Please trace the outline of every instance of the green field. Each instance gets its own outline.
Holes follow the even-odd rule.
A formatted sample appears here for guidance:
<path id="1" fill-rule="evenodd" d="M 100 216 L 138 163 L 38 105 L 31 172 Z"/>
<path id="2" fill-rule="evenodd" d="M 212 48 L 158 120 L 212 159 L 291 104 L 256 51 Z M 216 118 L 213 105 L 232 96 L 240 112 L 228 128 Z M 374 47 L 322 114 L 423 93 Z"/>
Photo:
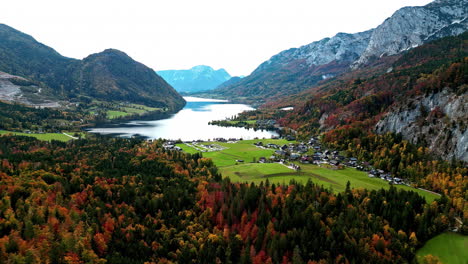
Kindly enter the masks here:
<path id="1" fill-rule="evenodd" d="M 446 232 L 435 237 L 428 241 L 422 248 L 417 251 L 418 262 L 421 263 L 423 257 L 430 254 L 439 258 L 442 263 L 447 264 L 468 264 L 468 236 L 464 236 L 456 233 Z"/>
<path id="2" fill-rule="evenodd" d="M 149 112 L 159 110 L 163 110 L 160 108 L 156 108 L 138 104 L 134 104 L 111 102 L 105 102 L 97 100 L 93 100 L 87 110 L 92 114 L 94 114 L 101 111 L 105 111 L 107 118 L 112 119 L 123 117 L 131 115 L 140 115 Z"/>
<path id="3" fill-rule="evenodd" d="M 237 160 L 241 159 L 246 163 L 252 162 L 254 159 L 257 160 L 261 157 L 269 158 L 275 151 L 271 149 L 265 149 L 259 148 L 253 145 L 254 142 L 262 141 L 265 144 L 272 143 L 280 145 L 291 143 L 291 141 L 281 140 L 264 139 L 262 140 L 243 140 L 236 143 L 210 142 L 206 142 L 202 144 L 208 145 L 213 143 L 228 148 L 222 151 L 211 152 L 207 152 L 203 153 L 204 157 L 212 158 L 215 165 L 219 167 L 227 166 L 231 165 L 235 165 Z M 197 150 L 184 144 L 176 144 L 180 147 L 185 151 L 189 153 L 194 153 L 198 152 Z"/>
<path id="4" fill-rule="evenodd" d="M 0 130 L 0 135 L 6 134 L 10 134 L 23 136 L 27 136 L 34 137 L 40 140 L 47 141 L 56 140 L 65 142 L 71 140 L 72 138 L 68 136 L 61 133 L 28 133 L 14 132 L 2 130 Z M 74 134 L 75 133 L 71 132 L 67 134 L 69 134 L 73 136 Z M 84 134 L 85 133 L 80 133 L 83 138 Z"/>
<path id="5" fill-rule="evenodd" d="M 337 192 L 341 192 L 345 190 L 348 180 L 353 188 L 365 188 L 371 190 L 377 190 L 383 188 L 389 188 L 390 185 L 385 181 L 378 178 L 369 178 L 365 172 L 359 171 L 353 168 L 347 168 L 340 170 L 335 170 L 310 164 L 301 164 L 301 171 L 295 171 L 281 164 L 275 163 L 268 163 L 264 164 L 258 163 L 249 163 L 220 167 L 219 169 L 223 176 L 228 177 L 233 181 L 238 182 L 250 182 L 259 183 L 268 179 L 270 183 L 287 184 L 293 179 L 298 182 L 305 183 L 310 179 L 315 183 L 331 189 Z M 394 185 L 396 188 L 415 191 L 422 196 L 430 203 L 439 196 L 428 192 L 401 185 Z"/>
<path id="6" fill-rule="evenodd" d="M 346 168 L 341 170 L 337 170 L 310 164 L 300 164 L 301 168 L 299 172 L 277 163 L 251 163 L 254 159 L 258 161 L 260 157 L 264 157 L 269 158 L 275 150 L 270 149 L 262 149 L 253 145 L 254 142 L 261 141 L 265 144 L 272 143 L 279 145 L 287 144 L 292 142 L 285 140 L 246 140 L 235 143 L 225 143 L 215 142 L 215 144 L 228 148 L 221 151 L 208 152 L 204 152 L 202 156 L 211 158 L 224 177 L 229 177 L 232 181 L 239 182 L 250 182 L 259 183 L 267 179 L 272 183 L 287 184 L 293 179 L 299 182 L 306 183 L 309 179 L 316 183 L 332 189 L 337 192 L 344 191 L 348 180 L 353 188 L 365 188 L 371 190 L 376 190 L 382 188 L 390 188 L 388 182 L 377 178 L 368 178 L 367 173 L 351 168 Z M 400 185 L 395 185 L 398 189 L 412 190 L 423 196 L 429 203 L 439 196 L 432 193 L 406 186 Z M 195 153 L 199 151 L 184 144 L 178 144 L 183 150 L 190 153 Z M 239 159 L 244 160 L 244 162 L 235 162 Z M 206 142 L 202 144 L 208 145 L 212 143 Z"/>
<path id="7" fill-rule="evenodd" d="M 108 111 L 107 112 L 107 116 L 109 119 L 113 119 L 129 115 L 131 114 L 126 112 L 120 111 L 110 110 Z"/>
<path id="8" fill-rule="evenodd" d="M 255 124 L 257 120 L 246 120 L 238 121 L 234 121 L 230 120 L 232 121 L 226 121 L 230 124 L 236 124 L 240 122 L 244 122 L 248 124 Z"/>

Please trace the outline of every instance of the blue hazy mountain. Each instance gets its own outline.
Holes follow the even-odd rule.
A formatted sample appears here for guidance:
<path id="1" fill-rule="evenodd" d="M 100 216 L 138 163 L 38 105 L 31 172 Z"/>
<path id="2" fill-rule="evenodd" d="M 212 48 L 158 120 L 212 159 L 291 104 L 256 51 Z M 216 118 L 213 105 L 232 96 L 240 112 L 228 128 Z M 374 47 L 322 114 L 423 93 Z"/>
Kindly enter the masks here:
<path id="1" fill-rule="evenodd" d="M 207 90 L 211 90 L 215 88 L 219 85 L 232 78 L 226 70 L 222 69 L 215 70 L 209 66 L 199 65 L 186 70 L 169 70 L 157 71 L 158 75 L 159 75 L 179 92 L 195 92 Z"/>

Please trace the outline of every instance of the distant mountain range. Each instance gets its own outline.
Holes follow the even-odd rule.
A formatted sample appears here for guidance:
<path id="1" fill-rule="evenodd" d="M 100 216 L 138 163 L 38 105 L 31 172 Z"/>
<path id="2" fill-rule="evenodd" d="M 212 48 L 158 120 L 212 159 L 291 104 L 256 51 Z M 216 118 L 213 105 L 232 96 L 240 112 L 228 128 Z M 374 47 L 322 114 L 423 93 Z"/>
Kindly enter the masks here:
<path id="1" fill-rule="evenodd" d="M 99 53 L 93 54 L 82 60 L 68 58 L 61 55 L 53 49 L 38 42 L 32 37 L 3 24 L 0 24 L 0 90 L 0 100 L 16 101 L 31 105 L 50 106 L 57 106 L 66 104 L 71 101 L 78 101 L 82 98 L 93 99 L 99 99 L 105 101 L 119 101 L 137 103 L 155 107 L 166 108 L 171 111 L 177 111 L 185 105 L 183 98 L 165 81 L 151 69 L 142 64 L 137 62 L 121 51 L 109 49 Z"/>
<path id="2" fill-rule="evenodd" d="M 353 34 L 339 33 L 333 37 L 320 40 L 298 48 L 294 48 L 281 52 L 259 66 L 252 74 L 233 84 L 222 87 L 212 92 L 218 97 L 233 98 L 249 98 L 250 102 L 261 101 L 272 101 L 287 95 L 295 94 L 305 90 L 336 76 L 371 64 L 380 58 L 397 54 L 408 50 L 438 38 L 460 34 L 468 29 L 468 0 L 439 0 L 422 7 L 404 7 L 397 11 L 376 28 L 363 32 Z"/>
<path id="3" fill-rule="evenodd" d="M 199 65 L 186 70 L 169 70 L 157 71 L 158 74 L 178 91 L 181 92 L 186 92 L 190 93 L 215 89 L 219 85 L 230 79 L 232 77 L 224 69 L 214 70 L 211 66 Z"/>

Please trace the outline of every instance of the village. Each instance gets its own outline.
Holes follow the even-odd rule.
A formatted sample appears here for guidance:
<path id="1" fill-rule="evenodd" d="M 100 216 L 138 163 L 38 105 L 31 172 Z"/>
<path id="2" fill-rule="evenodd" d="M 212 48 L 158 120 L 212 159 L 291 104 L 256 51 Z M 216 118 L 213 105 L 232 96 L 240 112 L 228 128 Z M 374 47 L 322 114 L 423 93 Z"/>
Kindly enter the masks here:
<path id="1" fill-rule="evenodd" d="M 294 137 L 288 136 L 283 139 L 282 144 L 272 143 L 280 138 L 272 138 L 271 142 L 265 143 L 257 139 L 253 141 L 253 145 L 257 148 L 265 150 L 273 150 L 274 152 L 269 156 L 262 156 L 257 159 L 249 160 L 249 162 L 258 163 L 278 163 L 297 171 L 301 171 L 301 164 L 311 164 L 335 170 L 340 170 L 347 167 L 366 172 L 369 178 L 379 178 L 393 184 L 400 184 L 410 186 L 410 183 L 391 174 L 380 169 L 376 169 L 366 161 L 361 161 L 354 157 L 346 157 L 342 151 L 325 148 L 321 143 L 318 137 L 311 137 L 307 143 L 303 142 L 296 142 Z M 233 138 L 227 139 L 221 138 L 217 138 L 212 141 L 197 141 L 184 142 L 182 143 L 202 153 L 223 151 L 229 148 L 216 142 L 234 144 L 242 140 Z M 164 148 L 170 150 L 182 151 L 183 149 L 176 145 L 181 142 L 171 141 L 164 142 Z M 236 164 L 247 162 L 245 158 L 234 157 Z M 290 142 L 285 144 L 284 140 Z"/>

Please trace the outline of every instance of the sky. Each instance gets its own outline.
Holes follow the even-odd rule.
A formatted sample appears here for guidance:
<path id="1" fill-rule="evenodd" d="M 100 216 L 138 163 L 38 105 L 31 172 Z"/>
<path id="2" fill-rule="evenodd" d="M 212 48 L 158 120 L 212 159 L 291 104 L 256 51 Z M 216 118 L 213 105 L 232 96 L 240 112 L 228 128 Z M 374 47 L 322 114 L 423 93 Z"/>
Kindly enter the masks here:
<path id="1" fill-rule="evenodd" d="M 32 36 L 37 40 L 53 48 L 64 56 L 80 59 L 108 48 L 114 48 L 123 51 L 136 60 L 156 70 L 187 69 L 197 65 L 208 65 L 216 69 L 225 68 L 232 76 L 247 75 L 263 62 L 283 50 L 304 45 L 341 32 L 352 33 L 364 31 L 376 27 L 401 7 L 424 5 L 432 0 L 183 0 L 45 0 L 3 0 L 1 4 L 0 22 Z"/>

